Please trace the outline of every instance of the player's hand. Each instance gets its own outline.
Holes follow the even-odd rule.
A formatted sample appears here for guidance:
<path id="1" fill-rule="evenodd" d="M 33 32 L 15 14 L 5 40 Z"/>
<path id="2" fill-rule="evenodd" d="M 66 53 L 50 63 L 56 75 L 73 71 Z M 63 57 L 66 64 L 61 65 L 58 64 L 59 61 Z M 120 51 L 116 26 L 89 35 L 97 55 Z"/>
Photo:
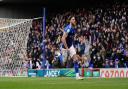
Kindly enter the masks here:
<path id="1" fill-rule="evenodd" d="M 69 53 L 69 49 L 67 47 L 66 51 Z"/>
<path id="2" fill-rule="evenodd" d="M 69 49 L 67 46 L 66 48 L 67 52 Z"/>

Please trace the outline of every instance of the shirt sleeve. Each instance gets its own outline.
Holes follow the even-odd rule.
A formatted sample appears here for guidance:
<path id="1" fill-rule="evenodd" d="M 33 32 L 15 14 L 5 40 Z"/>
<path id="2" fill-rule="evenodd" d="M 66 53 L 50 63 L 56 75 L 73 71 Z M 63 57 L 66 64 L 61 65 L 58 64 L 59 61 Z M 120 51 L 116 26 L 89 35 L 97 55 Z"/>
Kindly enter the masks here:
<path id="1" fill-rule="evenodd" d="M 64 31 L 65 33 L 69 33 L 70 32 L 70 28 L 65 28 Z"/>

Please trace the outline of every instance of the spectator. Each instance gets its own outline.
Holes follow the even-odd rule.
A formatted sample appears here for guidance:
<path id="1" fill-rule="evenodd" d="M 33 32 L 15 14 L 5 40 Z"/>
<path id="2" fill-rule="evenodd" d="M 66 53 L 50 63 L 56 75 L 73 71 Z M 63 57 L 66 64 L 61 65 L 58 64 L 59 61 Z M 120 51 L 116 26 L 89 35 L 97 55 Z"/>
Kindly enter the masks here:
<path id="1" fill-rule="evenodd" d="M 49 20 L 46 27 L 46 58 L 50 65 L 53 65 L 53 67 L 60 67 L 60 61 L 55 57 L 56 55 L 55 54 L 58 49 L 61 42 L 61 37 L 63 32 L 63 28 L 67 25 L 67 19 L 70 15 L 74 15 L 77 19 L 77 27 L 76 25 L 77 33 L 74 37 L 75 41 L 74 43 L 77 51 L 82 57 L 82 55 L 86 56 L 91 65 L 89 66 L 93 66 L 95 68 L 103 68 L 101 67 L 109 68 L 113 68 L 128 67 L 128 57 L 127 53 L 128 45 L 128 30 L 127 32 L 128 26 L 128 8 L 120 4 L 114 4 L 114 5 L 108 8 L 96 8 L 88 9 L 86 10 L 85 8 L 81 9 L 75 9 L 66 12 L 60 13 L 57 14 L 50 19 Z M 33 24 L 32 28 L 30 30 L 27 49 L 28 54 L 32 54 L 31 55 L 33 61 L 38 59 L 42 52 L 41 49 L 42 38 L 41 36 L 42 32 L 40 28 L 41 26 L 41 22 L 39 21 L 34 21 Z M 71 61 L 68 60 L 64 66 L 65 67 L 72 67 L 69 65 L 72 65 L 72 61 L 70 60 Z M 61 54 L 60 50 L 58 54 Z"/>

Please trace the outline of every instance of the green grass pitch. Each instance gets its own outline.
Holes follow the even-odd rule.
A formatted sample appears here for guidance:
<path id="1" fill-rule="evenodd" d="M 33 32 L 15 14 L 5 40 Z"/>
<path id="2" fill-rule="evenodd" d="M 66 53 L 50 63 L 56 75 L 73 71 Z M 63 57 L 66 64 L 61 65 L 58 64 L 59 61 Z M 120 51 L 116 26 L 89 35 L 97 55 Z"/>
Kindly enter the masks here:
<path id="1" fill-rule="evenodd" d="M 0 89 L 128 89 L 128 78 L 114 78 L 108 79 L 104 78 L 100 79 L 102 78 L 86 78 L 83 80 L 75 80 L 75 78 L 66 78 L 62 77 L 56 78 L 58 77 L 54 78 L 16 78 L 0 77 Z"/>

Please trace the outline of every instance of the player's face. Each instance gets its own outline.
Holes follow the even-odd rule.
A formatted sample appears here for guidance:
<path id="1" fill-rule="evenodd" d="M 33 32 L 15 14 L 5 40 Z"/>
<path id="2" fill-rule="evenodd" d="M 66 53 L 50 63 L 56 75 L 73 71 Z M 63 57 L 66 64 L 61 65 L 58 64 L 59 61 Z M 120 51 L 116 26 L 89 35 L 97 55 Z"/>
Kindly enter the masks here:
<path id="1" fill-rule="evenodd" d="M 75 26 L 76 24 L 76 22 L 75 17 L 72 17 L 70 21 L 71 24 Z"/>

